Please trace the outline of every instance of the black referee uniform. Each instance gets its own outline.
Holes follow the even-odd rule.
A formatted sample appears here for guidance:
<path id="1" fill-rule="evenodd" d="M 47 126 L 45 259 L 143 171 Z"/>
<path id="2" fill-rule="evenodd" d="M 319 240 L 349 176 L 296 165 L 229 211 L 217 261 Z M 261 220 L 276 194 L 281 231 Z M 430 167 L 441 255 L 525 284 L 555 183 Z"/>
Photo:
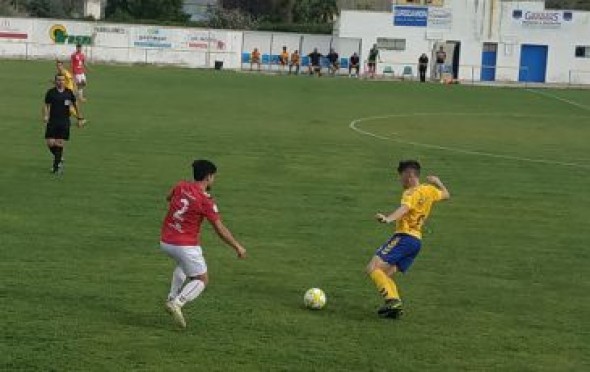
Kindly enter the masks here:
<path id="1" fill-rule="evenodd" d="M 77 112 L 76 98 L 72 90 L 65 88 L 61 90 L 55 87 L 48 90 L 45 96 L 45 104 L 49 106 L 49 117 L 46 125 L 45 138 L 50 139 L 69 140 L 71 123 L 70 118 L 70 109 L 73 105 Z M 53 167 L 53 173 L 59 173 L 62 161 L 63 147 L 57 145 L 49 146 L 49 149 L 54 156 Z"/>
<path id="2" fill-rule="evenodd" d="M 49 120 L 46 127 L 45 138 L 69 140 L 71 123 L 70 118 L 70 107 L 75 106 L 76 98 L 73 92 L 69 88 L 64 88 L 61 92 L 55 87 L 48 90 L 45 96 L 45 104 L 49 105 L 50 109 L 49 114 Z"/>

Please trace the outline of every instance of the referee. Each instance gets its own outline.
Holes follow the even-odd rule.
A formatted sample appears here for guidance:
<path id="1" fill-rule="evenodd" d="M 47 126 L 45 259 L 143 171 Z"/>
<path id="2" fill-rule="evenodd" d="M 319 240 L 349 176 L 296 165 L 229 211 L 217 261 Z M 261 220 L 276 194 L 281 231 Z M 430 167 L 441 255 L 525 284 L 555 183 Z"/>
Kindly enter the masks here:
<path id="1" fill-rule="evenodd" d="M 65 142 L 69 140 L 71 121 L 70 123 L 71 108 L 73 108 L 77 116 L 78 122 L 78 127 L 84 126 L 84 120 L 76 103 L 76 97 L 72 90 L 65 87 L 65 77 L 62 73 L 55 74 L 55 87 L 48 90 L 45 96 L 45 103 L 43 107 L 43 121 L 46 126 L 45 137 L 48 148 L 54 157 L 52 169 L 52 174 L 60 174 L 63 170 L 63 153 Z"/>

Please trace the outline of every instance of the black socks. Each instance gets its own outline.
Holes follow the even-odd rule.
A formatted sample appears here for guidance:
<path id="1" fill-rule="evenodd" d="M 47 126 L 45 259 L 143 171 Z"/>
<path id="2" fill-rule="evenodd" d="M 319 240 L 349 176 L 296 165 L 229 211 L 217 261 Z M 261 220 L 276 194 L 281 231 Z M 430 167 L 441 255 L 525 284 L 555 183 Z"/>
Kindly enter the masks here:
<path id="1" fill-rule="evenodd" d="M 57 172 L 59 168 L 59 164 L 60 164 L 62 160 L 63 149 L 64 148 L 56 146 L 52 146 L 54 147 L 50 147 L 50 150 L 54 156 L 53 169 L 54 172 Z"/>

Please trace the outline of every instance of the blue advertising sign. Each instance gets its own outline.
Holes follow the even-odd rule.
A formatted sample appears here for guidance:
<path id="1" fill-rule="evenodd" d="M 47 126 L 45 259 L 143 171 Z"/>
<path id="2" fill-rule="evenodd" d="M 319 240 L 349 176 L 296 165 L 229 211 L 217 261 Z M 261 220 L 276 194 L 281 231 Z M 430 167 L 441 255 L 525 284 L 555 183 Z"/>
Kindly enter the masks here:
<path id="1" fill-rule="evenodd" d="M 393 19 L 394 26 L 426 27 L 428 18 L 428 8 L 420 6 L 394 6 L 394 21 Z"/>

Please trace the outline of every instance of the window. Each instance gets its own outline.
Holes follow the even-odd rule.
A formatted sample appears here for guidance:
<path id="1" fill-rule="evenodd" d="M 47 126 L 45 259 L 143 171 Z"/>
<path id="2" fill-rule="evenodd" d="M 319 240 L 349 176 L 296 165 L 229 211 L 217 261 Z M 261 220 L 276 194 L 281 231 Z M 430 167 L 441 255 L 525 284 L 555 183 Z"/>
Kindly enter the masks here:
<path id="1" fill-rule="evenodd" d="M 406 50 L 406 40 L 404 39 L 379 38 L 378 38 L 377 39 L 377 49 L 390 50 L 402 51 Z"/>
<path id="2" fill-rule="evenodd" d="M 419 5 L 436 6 L 440 7 L 444 6 L 444 0 L 398 0 L 393 2 L 395 3 L 393 4 L 400 5 Z"/>
<path id="3" fill-rule="evenodd" d="M 545 0 L 545 8 L 549 10 L 550 9 L 565 9 L 570 11 L 573 10 L 590 10 L 590 4 L 585 0 L 572 1 L 556 0 Z"/>
<path id="4" fill-rule="evenodd" d="M 575 51 L 575 56 L 578 58 L 590 58 L 590 46 L 576 46 Z"/>
<path id="5" fill-rule="evenodd" d="M 484 43 L 483 46 L 483 52 L 497 52 L 497 44 L 495 43 Z"/>

